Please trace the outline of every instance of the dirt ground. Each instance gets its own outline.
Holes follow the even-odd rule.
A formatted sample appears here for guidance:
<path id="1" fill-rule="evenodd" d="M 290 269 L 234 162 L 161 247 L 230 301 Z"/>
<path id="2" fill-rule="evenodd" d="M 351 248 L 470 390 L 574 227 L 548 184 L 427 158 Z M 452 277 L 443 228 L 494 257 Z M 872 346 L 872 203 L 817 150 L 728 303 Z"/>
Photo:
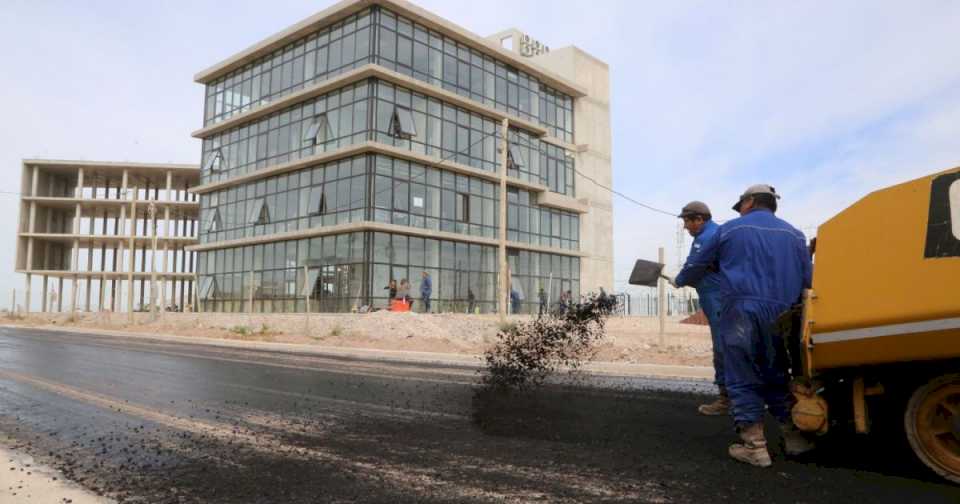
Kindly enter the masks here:
<path id="1" fill-rule="evenodd" d="M 132 324 L 125 314 L 83 313 L 73 316 L 65 314 L 32 314 L 28 316 L 6 317 L 2 322 L 33 327 L 68 327 L 97 330 L 101 329 L 160 334 L 282 343 L 315 344 L 332 347 L 450 353 L 466 355 L 478 355 L 495 343 L 500 324 L 496 315 L 437 314 L 399 313 L 382 311 L 368 314 L 280 314 L 273 315 L 166 313 L 156 318 L 149 314 L 137 314 Z M 608 320 L 606 335 L 599 345 L 595 360 L 605 362 L 710 366 L 712 357 L 709 329 L 705 326 L 679 324 L 680 317 L 667 320 L 665 333 L 660 336 L 658 319 L 650 317 L 613 317 Z M 530 316 L 511 316 L 507 323 L 517 323 L 530 320 Z"/>
<path id="2" fill-rule="evenodd" d="M 13 451 L 0 446 L 0 502 L 9 503 L 109 504 L 114 500 L 98 496 L 65 479 L 63 474 L 49 467 L 37 464 L 31 456 Z M 16 444 L 1 436 L 0 443 L 7 444 Z"/>

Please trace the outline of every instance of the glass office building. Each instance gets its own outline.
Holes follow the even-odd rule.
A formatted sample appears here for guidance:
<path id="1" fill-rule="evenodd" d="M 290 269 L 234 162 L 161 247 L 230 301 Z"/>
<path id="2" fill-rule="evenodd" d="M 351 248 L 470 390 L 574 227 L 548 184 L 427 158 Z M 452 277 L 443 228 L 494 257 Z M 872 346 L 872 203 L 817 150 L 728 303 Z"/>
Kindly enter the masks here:
<path id="1" fill-rule="evenodd" d="M 405 2 L 385 0 L 373 2 L 344 2 L 204 72 L 196 79 L 206 85 L 204 127 L 193 135 L 202 139 L 201 184 L 193 190 L 200 195 L 197 296 L 204 311 L 296 312 L 309 310 L 337 312 L 388 305 L 388 282 L 409 280 L 413 297 L 417 299 L 423 271 L 433 278 L 432 312 L 496 312 L 499 280 L 508 278 L 524 312 L 536 312 L 541 287 L 554 303 L 565 290 L 576 296 L 586 288 L 581 279 L 583 217 L 590 209 L 587 201 L 578 197 L 575 100 L 585 94 L 579 87 Z M 505 245 L 509 273 L 499 273 L 499 245 Z M 501 199 L 506 198 L 506 237 L 500 235 Z M 509 124 L 505 151 L 501 124 Z"/>

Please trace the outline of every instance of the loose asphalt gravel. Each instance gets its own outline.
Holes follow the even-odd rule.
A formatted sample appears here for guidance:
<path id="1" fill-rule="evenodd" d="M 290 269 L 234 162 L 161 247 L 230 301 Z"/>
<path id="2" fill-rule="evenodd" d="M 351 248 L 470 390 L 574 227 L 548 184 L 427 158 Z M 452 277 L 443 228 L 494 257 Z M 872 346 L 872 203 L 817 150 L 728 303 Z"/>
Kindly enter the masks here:
<path id="1" fill-rule="evenodd" d="M 0 442 L 27 453 L 90 490 L 123 502 L 264 502 L 792 502 L 960 502 L 960 488 L 937 480 L 915 462 L 895 428 L 866 437 L 832 434 L 815 454 L 803 460 L 785 460 L 770 426 L 774 467 L 765 470 L 744 466 L 726 458 L 726 446 L 733 438 L 729 419 L 699 417 L 694 411 L 711 387 L 704 382 L 615 377 L 566 379 L 530 393 L 508 395 L 477 394 L 477 370 L 468 366 L 403 363 L 19 329 L 0 329 Z"/>

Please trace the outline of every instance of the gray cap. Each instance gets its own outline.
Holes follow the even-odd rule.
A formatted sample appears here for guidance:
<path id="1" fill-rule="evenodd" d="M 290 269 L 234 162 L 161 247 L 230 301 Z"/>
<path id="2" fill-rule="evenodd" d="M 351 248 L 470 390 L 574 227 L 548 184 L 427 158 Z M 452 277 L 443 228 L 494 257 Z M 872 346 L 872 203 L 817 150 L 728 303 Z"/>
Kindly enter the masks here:
<path id="1" fill-rule="evenodd" d="M 711 218 L 711 213 L 709 208 L 705 203 L 698 201 L 692 201 L 684 206 L 678 216 L 681 218 L 697 216 L 703 216 L 706 218 Z"/>
<path id="2" fill-rule="evenodd" d="M 766 184 L 756 184 L 747 188 L 741 196 L 736 204 L 732 207 L 734 211 L 739 212 L 742 203 L 746 198 L 762 194 L 767 194 L 779 199 L 780 197 L 776 192 L 774 187 Z"/>

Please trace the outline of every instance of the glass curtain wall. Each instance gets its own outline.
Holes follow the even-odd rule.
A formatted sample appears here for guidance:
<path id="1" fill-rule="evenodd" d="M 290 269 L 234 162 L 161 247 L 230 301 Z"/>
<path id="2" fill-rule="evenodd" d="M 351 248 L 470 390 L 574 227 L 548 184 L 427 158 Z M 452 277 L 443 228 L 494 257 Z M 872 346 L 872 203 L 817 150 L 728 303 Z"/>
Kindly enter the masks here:
<path id="1" fill-rule="evenodd" d="M 472 48 L 385 9 L 378 9 L 375 17 L 377 43 L 376 48 L 377 62 L 384 67 L 437 86 L 505 112 L 544 126 L 550 134 L 567 142 L 573 142 L 573 101 L 571 97 L 558 92 L 543 84 L 535 77 L 501 62 Z"/>
<path id="2" fill-rule="evenodd" d="M 373 61 L 371 49 L 371 10 L 367 9 L 273 52 L 240 69 L 231 72 L 207 85 L 204 121 L 205 127 L 235 115 L 268 103 L 288 94 Z"/>
<path id="3" fill-rule="evenodd" d="M 215 242 L 361 221 L 366 219 L 368 173 L 373 159 L 365 154 L 300 170 L 205 194 L 201 196 L 202 222 L 201 243 Z M 254 210 L 266 211 L 266 219 L 257 219 L 263 214 L 253 215 Z M 214 222 L 214 217 L 219 217 L 219 221 Z"/>
<path id="4" fill-rule="evenodd" d="M 432 311 L 438 313 L 490 313 L 496 311 L 497 247 L 390 233 L 356 232 L 351 233 L 230 248 L 201 253 L 198 268 L 200 279 L 199 297 L 204 311 L 247 312 L 252 294 L 254 312 L 304 312 L 308 296 L 312 312 L 349 312 L 367 306 L 386 308 L 389 303 L 387 286 L 390 280 L 409 282 L 415 311 L 423 311 L 423 305 L 419 300 L 423 271 L 429 272 L 432 280 Z M 508 256 L 513 288 L 521 298 L 522 313 L 536 313 L 539 307 L 538 289 L 543 288 L 549 298 L 551 307 L 555 309 L 561 292 L 569 291 L 575 297 L 580 295 L 579 258 L 553 254 L 510 249 Z"/>
<path id="5" fill-rule="evenodd" d="M 500 128 L 496 121 L 392 84 L 371 78 L 322 95 L 204 139 L 202 183 L 225 180 L 260 169 L 371 140 L 496 173 L 499 165 Z M 574 159 L 566 156 L 563 149 L 543 141 L 525 131 L 511 128 L 510 135 L 511 152 L 508 175 L 545 186 L 554 192 L 574 196 Z M 409 113 L 413 131 L 408 134 L 397 134 L 398 113 Z"/>
<path id="6" fill-rule="evenodd" d="M 539 313 L 539 291 L 542 287 L 547 297 L 547 308 L 551 310 L 557 309 L 561 292 L 571 291 L 572 299 L 577 299 L 580 295 L 580 258 L 520 250 L 508 250 L 508 262 L 511 273 L 511 289 L 516 291 L 521 301 L 521 313 Z"/>

